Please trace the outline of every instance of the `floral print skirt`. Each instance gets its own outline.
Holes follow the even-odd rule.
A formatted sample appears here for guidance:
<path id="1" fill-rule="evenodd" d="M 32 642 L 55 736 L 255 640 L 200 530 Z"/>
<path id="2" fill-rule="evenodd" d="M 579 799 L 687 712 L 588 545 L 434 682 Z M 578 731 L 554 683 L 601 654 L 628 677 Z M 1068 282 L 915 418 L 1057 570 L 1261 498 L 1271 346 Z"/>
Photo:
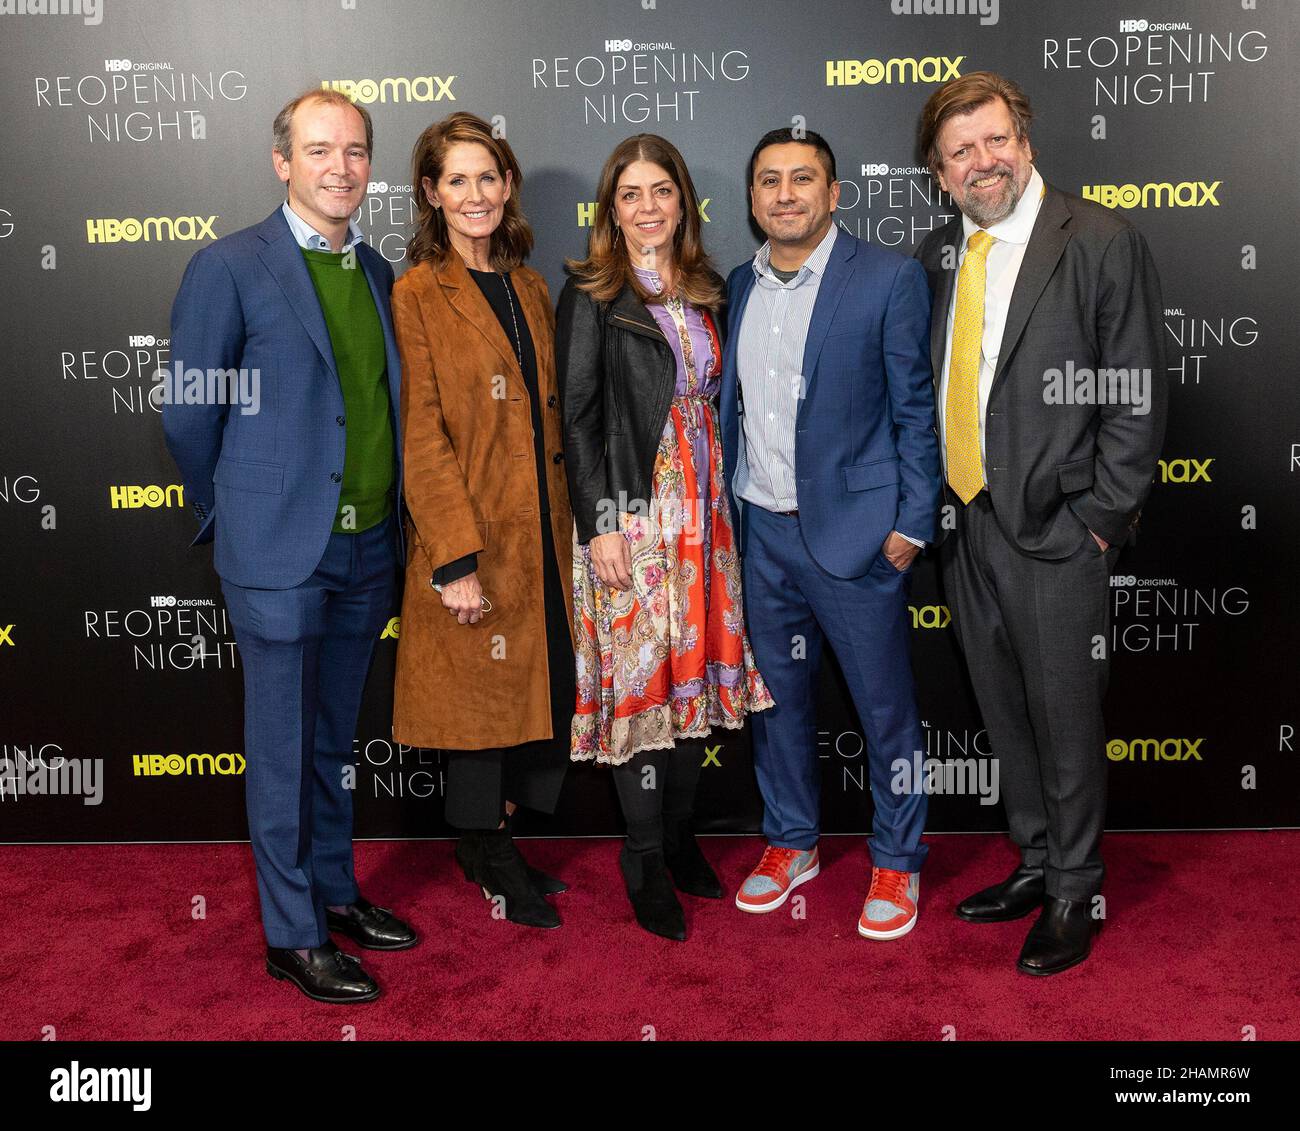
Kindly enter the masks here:
<path id="1" fill-rule="evenodd" d="M 697 395 L 675 396 L 656 456 L 648 514 L 621 513 L 620 530 L 629 543 L 633 584 L 626 592 L 603 585 L 593 568 L 589 545 L 574 544 L 573 569 L 577 696 L 571 731 L 571 759 L 616 764 L 626 762 L 641 750 L 672 747 L 676 739 L 708 736 L 713 727 L 740 728 L 747 713 L 772 707 L 774 701 L 754 663 L 744 626 L 740 566 L 723 479 L 716 398 Z"/>

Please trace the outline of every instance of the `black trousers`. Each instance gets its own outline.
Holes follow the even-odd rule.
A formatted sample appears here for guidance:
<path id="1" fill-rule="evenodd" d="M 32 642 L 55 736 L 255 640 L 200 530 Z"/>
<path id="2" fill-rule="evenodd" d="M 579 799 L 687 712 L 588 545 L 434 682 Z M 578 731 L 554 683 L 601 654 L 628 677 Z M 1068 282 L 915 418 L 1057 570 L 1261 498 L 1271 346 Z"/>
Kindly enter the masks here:
<path id="1" fill-rule="evenodd" d="M 703 762 L 703 741 L 680 741 L 671 749 L 641 751 L 627 762 L 614 767 L 612 773 L 627 828 L 627 849 L 632 852 L 652 852 L 663 847 L 663 826 L 665 822 L 688 819 L 693 813 L 695 794 Z"/>
<path id="2" fill-rule="evenodd" d="M 1109 670 L 1109 576 L 1119 549 L 1102 552 L 1085 528 L 1079 548 L 1068 558 L 1051 562 L 1029 557 L 1009 542 L 999 526 L 987 491 L 982 491 L 960 514 L 957 527 L 940 547 L 946 596 L 999 771 L 999 782 L 1011 833 L 1026 866 L 1043 867 L 1049 896 L 1086 901 L 1100 891 L 1104 873 L 1100 847 L 1105 813 L 1107 770 L 1103 705 Z"/>
<path id="3" fill-rule="evenodd" d="M 460 829 L 496 829 L 503 819 L 505 800 L 547 814 L 554 812 L 569 763 L 570 731 L 576 695 L 574 654 L 548 513 L 541 515 L 541 527 L 545 616 L 553 738 L 510 747 L 467 751 L 448 751 L 445 815 L 449 824 Z"/>

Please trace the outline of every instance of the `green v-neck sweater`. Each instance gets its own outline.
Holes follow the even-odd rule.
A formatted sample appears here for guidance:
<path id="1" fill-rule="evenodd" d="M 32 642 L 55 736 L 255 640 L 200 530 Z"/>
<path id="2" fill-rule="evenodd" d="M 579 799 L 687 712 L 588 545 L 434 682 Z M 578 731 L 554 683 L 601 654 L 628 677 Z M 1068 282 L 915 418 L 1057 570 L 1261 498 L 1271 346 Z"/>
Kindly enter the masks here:
<path id="1" fill-rule="evenodd" d="M 391 513 L 395 474 L 395 449 L 389 392 L 386 377 L 386 353 L 382 326 L 365 274 L 354 255 L 302 249 L 326 322 L 345 405 L 346 450 L 339 504 L 333 527 L 334 533 L 357 533 L 377 525 Z"/>

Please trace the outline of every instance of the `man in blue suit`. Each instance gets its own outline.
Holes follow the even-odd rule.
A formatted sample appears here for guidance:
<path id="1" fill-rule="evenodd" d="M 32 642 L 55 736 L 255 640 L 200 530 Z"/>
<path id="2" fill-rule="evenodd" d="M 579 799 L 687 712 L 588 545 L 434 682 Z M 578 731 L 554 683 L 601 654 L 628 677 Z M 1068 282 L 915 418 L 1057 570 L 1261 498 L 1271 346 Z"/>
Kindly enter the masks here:
<path id="1" fill-rule="evenodd" d="M 929 290 L 916 262 L 856 239 L 833 222 L 839 193 L 833 153 L 820 135 L 785 128 L 764 135 L 750 160 L 751 211 L 769 241 L 728 279 L 728 333 L 720 398 L 724 456 L 740 515 L 745 603 L 753 653 L 775 699 L 775 709 L 752 717 L 755 769 L 765 804 L 765 853 L 735 898 L 749 912 L 771 912 L 818 872 L 820 770 L 816 753 L 814 705 L 821 649 L 828 640 L 840 662 L 863 726 L 874 806 L 871 879 L 857 931 L 875 940 L 901 937 L 915 926 L 927 800 L 915 773 L 924 747 L 910 666 L 907 596 L 913 559 L 933 537 L 940 482 L 929 363 Z"/>
<path id="2" fill-rule="evenodd" d="M 354 875 L 352 841 L 352 749 L 362 692 L 376 639 L 392 610 L 399 552 L 397 510 L 400 498 L 399 361 L 388 304 L 394 273 L 351 221 L 368 185 L 373 134 L 368 112 L 334 91 L 311 90 L 287 104 L 275 120 L 273 162 L 288 199 L 264 221 L 199 250 L 187 267 L 172 313 L 172 354 L 177 372 L 244 371 L 239 386 L 255 395 L 232 406 L 220 380 L 204 382 L 205 394 L 165 397 L 163 418 L 166 440 L 202 526 L 194 543 L 214 541 L 214 558 L 245 671 L 246 799 L 267 947 L 267 972 L 323 1002 L 373 1001 L 380 989 L 356 959 L 329 940 L 335 930 L 371 949 L 402 950 L 418 941 L 408 925 L 360 896 Z"/>

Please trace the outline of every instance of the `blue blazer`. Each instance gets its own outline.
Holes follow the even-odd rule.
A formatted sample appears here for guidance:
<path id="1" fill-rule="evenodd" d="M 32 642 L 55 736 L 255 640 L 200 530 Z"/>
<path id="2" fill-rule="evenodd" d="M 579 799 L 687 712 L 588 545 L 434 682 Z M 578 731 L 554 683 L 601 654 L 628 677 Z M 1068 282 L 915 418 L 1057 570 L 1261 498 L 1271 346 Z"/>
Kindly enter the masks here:
<path id="1" fill-rule="evenodd" d="M 243 413 L 239 405 L 164 403 L 162 414 L 166 441 L 202 525 L 193 543 L 215 540 L 214 565 L 221 578 L 243 587 L 284 589 L 299 585 L 314 572 L 324 553 L 337 512 L 345 454 L 344 400 L 325 319 L 302 252 L 279 206 L 265 221 L 220 239 L 193 255 L 186 270 L 170 316 L 172 368 L 259 370 L 260 404 L 257 413 Z M 393 268 L 365 242 L 355 245 L 358 263 L 365 272 L 383 328 L 396 452 L 398 500 L 401 496 L 400 366 L 390 311 Z"/>
<path id="2" fill-rule="evenodd" d="M 830 574 L 847 579 L 865 575 L 892 529 L 930 543 L 934 539 L 941 478 L 930 357 L 930 294 L 925 274 L 914 259 L 866 243 L 839 228 L 815 302 L 804 351 L 805 394 L 797 408 L 795 470 L 800 525 L 810 554 Z M 742 320 L 756 281 L 751 260 L 733 269 L 728 280 L 728 325 L 720 398 L 724 466 L 735 493 L 736 477 L 746 463 L 737 361 Z"/>

